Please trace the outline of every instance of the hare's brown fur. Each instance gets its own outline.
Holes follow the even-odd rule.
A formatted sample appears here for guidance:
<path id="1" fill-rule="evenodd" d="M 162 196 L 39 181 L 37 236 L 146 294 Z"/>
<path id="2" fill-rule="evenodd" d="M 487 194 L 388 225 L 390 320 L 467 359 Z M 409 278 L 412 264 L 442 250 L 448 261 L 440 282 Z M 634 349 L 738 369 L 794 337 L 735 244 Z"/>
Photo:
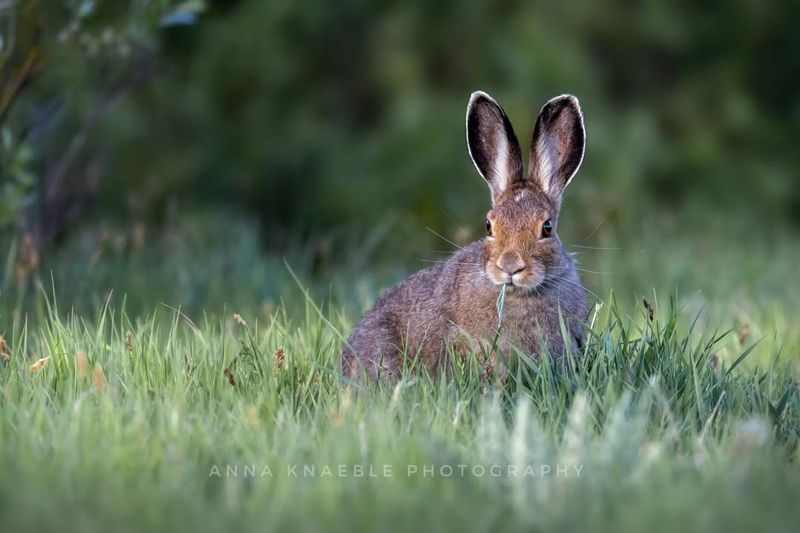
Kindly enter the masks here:
<path id="1" fill-rule="evenodd" d="M 468 349 L 487 356 L 486 365 L 494 368 L 497 349 L 508 357 L 510 344 L 534 355 L 546 353 L 555 358 L 564 354 L 564 338 L 576 354 L 583 341 L 583 324 L 587 314 L 585 295 L 573 261 L 555 234 L 563 191 L 581 163 L 585 136 L 580 108 L 573 96 L 556 97 L 544 106 L 537 121 L 532 142 L 528 176 L 523 178 L 519 145 L 503 109 L 485 93 L 473 93 L 468 110 L 468 143 L 473 160 L 492 190 L 493 206 L 486 217 L 490 235 L 454 253 L 448 260 L 414 274 L 387 291 L 354 329 L 342 352 L 343 371 L 350 376 L 397 376 L 404 365 L 423 367 L 434 373 L 440 369 L 449 346 L 464 354 Z M 507 286 L 503 308 L 502 323 L 498 329 L 497 301 L 501 285 Z M 568 332 L 562 332 L 562 318 Z"/>

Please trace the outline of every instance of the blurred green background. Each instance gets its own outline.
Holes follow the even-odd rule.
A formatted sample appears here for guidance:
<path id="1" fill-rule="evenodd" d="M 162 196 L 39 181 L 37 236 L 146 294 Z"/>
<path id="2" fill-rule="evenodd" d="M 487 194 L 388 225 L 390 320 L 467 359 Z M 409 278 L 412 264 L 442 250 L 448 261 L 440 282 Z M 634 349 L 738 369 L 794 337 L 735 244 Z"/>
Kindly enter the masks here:
<path id="1" fill-rule="evenodd" d="M 644 530 L 777 529 L 797 522 L 800 355 L 800 37 L 800 0 L 663 1 L 365 0 L 0 0 L 0 525 L 3 530 L 138 530 L 190 525 L 193 530 L 296 527 L 382 530 L 424 524 L 425 529 L 588 529 Z M 561 239 L 577 259 L 590 304 L 593 338 L 576 375 L 537 361 L 530 387 L 488 389 L 470 372 L 451 382 L 410 379 L 355 397 L 338 377 L 341 340 L 383 289 L 483 234 L 490 193 L 467 155 L 464 119 L 469 94 L 478 88 L 489 92 L 506 108 L 524 148 L 541 104 L 554 95 L 573 92 L 583 104 L 588 138 L 584 164 L 567 191 L 558 228 Z M 315 460 L 334 463 L 584 462 L 589 474 L 577 483 L 496 479 L 290 480 L 209 479 L 207 463 L 265 463 L 297 463 Z"/>
<path id="2" fill-rule="evenodd" d="M 800 202 L 797 139 L 800 135 L 800 41 L 795 37 L 799 2 L 644 2 L 388 1 L 175 1 L 5 0 L 0 3 L 0 129 L 0 222 L 8 255 L 4 287 L 52 278 L 69 306 L 114 289 L 145 306 L 163 300 L 201 310 L 230 302 L 269 306 L 288 277 L 283 258 L 324 294 L 346 293 L 356 314 L 386 285 L 442 256 L 438 252 L 480 236 L 490 196 L 466 152 L 463 121 L 467 99 L 473 89 L 487 90 L 505 106 L 525 146 L 540 105 L 552 95 L 569 92 L 580 97 L 586 116 L 588 144 L 584 166 L 568 191 L 561 226 L 562 238 L 579 256 L 587 285 L 600 295 L 657 292 L 708 295 L 742 317 L 748 301 L 788 321 L 799 314 L 796 295 Z"/>

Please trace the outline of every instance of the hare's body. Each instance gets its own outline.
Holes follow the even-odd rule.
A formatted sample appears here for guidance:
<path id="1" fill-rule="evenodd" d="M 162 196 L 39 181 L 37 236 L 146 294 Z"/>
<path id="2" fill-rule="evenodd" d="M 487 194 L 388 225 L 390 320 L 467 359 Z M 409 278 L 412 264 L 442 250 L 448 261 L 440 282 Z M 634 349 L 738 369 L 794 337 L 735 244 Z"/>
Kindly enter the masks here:
<path id="1" fill-rule="evenodd" d="M 416 273 L 386 292 L 355 328 L 342 352 L 343 372 L 353 376 L 397 375 L 404 366 L 438 371 L 450 347 L 456 353 L 472 352 L 481 356 L 490 371 L 498 362 L 498 353 L 511 358 L 511 345 L 533 355 L 562 356 L 567 341 L 574 351 L 581 346 L 586 309 L 584 292 L 573 262 L 555 233 L 564 189 L 573 177 L 583 158 L 585 135 L 582 114 L 576 98 L 566 95 L 549 100 L 541 110 L 533 131 L 527 176 L 523 175 L 521 150 L 511 124 L 502 108 L 485 93 L 473 93 L 467 109 L 467 136 L 469 152 L 477 169 L 490 187 L 493 205 L 486 218 L 487 236 L 454 254 L 449 260 Z M 502 289 L 505 293 L 502 317 L 498 318 L 497 301 Z"/>
<path id="2" fill-rule="evenodd" d="M 552 283 L 529 292 L 511 289 L 506 292 L 503 308 L 502 325 L 498 332 L 497 303 L 500 288 L 489 280 L 483 268 L 483 247 L 481 242 L 476 242 L 451 256 L 449 260 L 417 272 L 387 291 L 376 303 L 353 332 L 343 351 L 343 369 L 349 376 L 365 371 L 374 378 L 380 375 L 398 375 L 404 364 L 437 372 L 446 356 L 448 347 L 476 349 L 479 343 L 492 343 L 498 333 L 497 348 L 508 357 L 512 355 L 506 347 L 512 345 L 530 354 L 561 354 L 565 348 L 559 312 L 569 330 L 567 334 L 575 355 L 582 340 L 582 326 L 587 314 L 584 293 L 571 258 L 565 254 L 566 271 Z M 495 360 L 488 360 L 487 365 L 494 365 Z M 492 356 L 490 349 L 481 352 Z"/>

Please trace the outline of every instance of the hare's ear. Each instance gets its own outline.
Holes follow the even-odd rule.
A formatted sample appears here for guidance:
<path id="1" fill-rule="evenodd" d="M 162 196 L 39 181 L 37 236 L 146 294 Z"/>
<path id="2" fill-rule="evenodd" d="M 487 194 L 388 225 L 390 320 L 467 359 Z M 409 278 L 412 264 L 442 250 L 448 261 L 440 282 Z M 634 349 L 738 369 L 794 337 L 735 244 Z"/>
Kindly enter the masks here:
<path id="1" fill-rule="evenodd" d="M 582 112 L 577 98 L 571 95 L 562 95 L 549 100 L 542 108 L 536 122 L 530 148 L 528 175 L 528 179 L 540 186 L 545 193 L 558 203 L 564 190 L 579 168 L 583 159 L 586 138 Z"/>
<path id="2" fill-rule="evenodd" d="M 521 152 L 520 146 L 507 115 L 497 102 L 484 92 L 476 91 L 471 95 L 467 109 L 466 124 L 467 141 L 469 153 L 478 171 L 487 182 L 491 191 L 493 201 L 501 193 L 513 183 L 523 179 Z"/>

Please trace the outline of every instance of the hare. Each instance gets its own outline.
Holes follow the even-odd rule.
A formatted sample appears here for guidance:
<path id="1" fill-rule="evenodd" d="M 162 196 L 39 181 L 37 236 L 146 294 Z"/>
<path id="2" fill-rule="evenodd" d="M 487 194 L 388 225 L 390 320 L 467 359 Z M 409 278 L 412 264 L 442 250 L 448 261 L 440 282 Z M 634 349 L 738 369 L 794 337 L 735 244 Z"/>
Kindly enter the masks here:
<path id="1" fill-rule="evenodd" d="M 507 354 L 512 345 L 532 356 L 562 357 L 566 341 L 575 355 L 582 345 L 587 311 L 585 293 L 571 256 L 556 235 L 563 193 L 582 163 L 586 138 L 581 108 L 576 97 L 562 94 L 544 104 L 536 121 L 530 146 L 528 172 L 524 174 L 520 146 L 508 117 L 499 104 L 487 94 L 477 90 L 469 99 L 466 117 L 467 148 L 477 170 L 490 187 L 492 206 L 486 217 L 486 237 L 455 252 L 447 261 L 417 272 L 387 291 L 371 308 L 351 334 L 342 351 L 342 372 L 352 377 L 398 376 L 403 368 L 425 368 L 434 374 L 444 366 L 448 347 L 459 353 L 484 353 L 488 372 L 497 366 L 497 351 Z M 498 315 L 498 295 L 505 288 L 501 321 Z"/>

